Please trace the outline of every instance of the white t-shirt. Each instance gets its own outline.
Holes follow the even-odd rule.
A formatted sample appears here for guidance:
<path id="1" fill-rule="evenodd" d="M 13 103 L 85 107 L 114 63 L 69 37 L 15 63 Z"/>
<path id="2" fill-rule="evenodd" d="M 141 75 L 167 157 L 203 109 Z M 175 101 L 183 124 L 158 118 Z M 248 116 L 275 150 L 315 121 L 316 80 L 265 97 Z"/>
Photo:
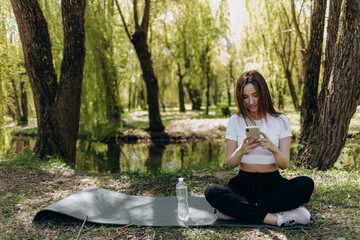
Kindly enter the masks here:
<path id="1" fill-rule="evenodd" d="M 261 132 L 265 133 L 274 145 L 279 146 L 280 139 L 292 136 L 290 124 L 289 120 L 284 114 L 280 114 L 279 117 L 274 117 L 269 114 L 267 116 L 267 120 L 264 119 L 260 120 L 255 120 L 256 126 L 259 126 Z M 238 148 L 242 143 L 246 136 L 244 128 L 248 126 L 246 123 L 244 118 L 240 115 L 234 114 L 229 118 L 227 127 L 226 132 L 226 139 L 237 141 Z M 276 163 L 272 153 L 270 151 L 259 146 L 248 154 L 243 156 L 241 162 L 249 164 L 269 164 Z M 250 124 L 249 126 L 253 126 L 249 120 Z"/>

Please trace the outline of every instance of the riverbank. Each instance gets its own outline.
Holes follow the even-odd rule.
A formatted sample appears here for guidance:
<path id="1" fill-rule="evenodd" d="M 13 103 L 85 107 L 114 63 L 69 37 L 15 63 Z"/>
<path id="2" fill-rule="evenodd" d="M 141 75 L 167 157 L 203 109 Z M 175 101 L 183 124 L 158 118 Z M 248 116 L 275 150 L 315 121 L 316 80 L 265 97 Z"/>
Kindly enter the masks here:
<path id="1" fill-rule="evenodd" d="M 230 227 L 174 228 L 160 228 L 131 226 L 101 226 L 87 223 L 81 230 L 82 222 L 66 218 L 50 218 L 34 225 L 32 220 L 37 211 L 77 192 L 90 187 L 99 187 L 129 194 L 148 196 L 164 196 L 175 195 L 175 185 L 178 177 L 184 177 L 188 185 L 190 195 L 202 195 L 208 184 L 224 184 L 236 174 L 236 170 L 225 169 L 201 169 L 170 171 L 160 171 L 149 174 L 132 173 L 110 174 L 100 174 L 81 171 L 69 168 L 60 161 L 55 160 L 45 163 L 29 155 L 25 155 L 12 160 L 0 160 L 0 239 L 76 239 L 80 233 L 80 239 L 338 239 L 360 239 L 360 204 L 359 200 L 360 184 L 360 172 L 355 170 L 349 172 L 337 170 L 322 172 L 298 169 L 292 166 L 287 171 L 282 171 L 282 175 L 289 178 L 302 175 L 310 176 L 315 182 L 316 187 L 311 200 L 305 207 L 310 210 L 314 219 L 312 230 L 292 231 L 278 231 L 263 229 L 247 229 Z"/>
<path id="2" fill-rule="evenodd" d="M 96 130 L 92 131 L 86 130 L 80 130 L 79 135 L 79 139 L 84 139 L 105 142 L 116 142 L 123 143 L 156 141 L 174 143 L 194 141 L 203 141 L 224 140 L 228 117 L 222 114 L 220 108 L 212 108 L 208 115 L 204 115 L 202 111 L 189 111 L 182 113 L 174 109 L 169 109 L 161 113 L 162 120 L 165 127 L 165 132 L 158 134 L 150 134 L 146 129 L 148 126 L 148 111 L 139 110 L 128 112 L 122 116 L 123 128 L 109 131 L 104 125 L 105 130 L 100 127 Z M 15 136 L 26 136 L 35 137 L 37 132 L 37 124 L 36 119 L 32 118 L 26 126 L 17 125 L 13 122 L 7 123 L 7 129 Z M 294 138 L 297 139 L 300 133 L 300 113 L 293 110 L 283 111 L 288 117 L 290 121 Z M 359 106 L 350 123 L 348 134 L 348 138 L 354 138 L 360 135 L 360 106 Z M 230 108 L 231 113 L 236 113 L 236 107 Z"/>

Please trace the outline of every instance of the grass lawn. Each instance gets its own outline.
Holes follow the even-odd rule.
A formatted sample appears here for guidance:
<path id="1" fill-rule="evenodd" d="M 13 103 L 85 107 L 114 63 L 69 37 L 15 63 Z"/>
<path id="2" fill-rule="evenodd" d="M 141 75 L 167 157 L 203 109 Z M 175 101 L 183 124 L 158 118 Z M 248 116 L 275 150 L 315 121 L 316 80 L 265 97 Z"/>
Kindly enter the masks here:
<path id="1" fill-rule="evenodd" d="M 56 202 L 77 192 L 90 187 L 99 187 L 129 194 L 149 196 L 164 196 L 175 195 L 175 187 L 178 177 L 184 177 L 189 189 L 189 195 L 202 195 L 208 184 L 226 184 L 230 178 L 236 175 L 236 170 L 224 169 L 214 169 L 210 167 L 188 170 L 181 170 L 173 172 L 163 170 L 149 174 L 133 173 L 120 173 L 114 174 L 85 172 L 70 168 L 58 160 L 51 160 L 45 163 L 32 156 L 31 153 L 13 159 L 5 159 L 0 157 L 0 239 L 76 239 L 80 233 L 79 239 L 360 239 L 360 168 L 346 168 L 347 170 L 333 170 L 324 172 L 312 170 L 305 170 L 296 168 L 293 163 L 286 171 L 282 171 L 282 175 L 288 178 L 303 175 L 310 176 L 315 182 L 315 190 L 311 200 L 305 207 L 311 211 L 313 217 L 312 230 L 280 231 L 261 229 L 247 229 L 235 227 L 163 228 L 142 227 L 134 226 L 103 226 L 91 224 L 86 224 L 82 230 L 82 221 L 78 221 L 67 218 L 49 219 L 33 225 L 32 219 L 38 211 Z M 215 109 L 210 117 L 202 117 L 202 113 L 188 112 L 182 115 L 175 111 L 162 114 L 163 120 L 169 134 L 185 136 L 203 136 L 207 139 L 223 139 L 227 120 Z M 138 129 L 141 133 L 129 133 L 137 135 L 143 135 L 147 134 L 142 128 L 146 127 L 147 112 L 138 111 L 128 114 L 131 121 L 125 122 L 128 130 Z M 360 106 L 351 121 L 349 132 L 359 133 L 360 129 Z M 298 134 L 299 124 L 299 113 L 292 111 L 285 112 L 290 119 L 294 133 Z M 14 126 L 15 131 L 30 131 L 30 135 L 37 131 L 30 128 L 26 129 Z M 357 148 L 348 148 L 343 151 L 358 156 Z"/>
<path id="2" fill-rule="evenodd" d="M 209 169 L 181 170 L 176 172 L 160 171 L 150 174 L 130 173 L 114 174 L 99 174 L 80 171 L 69 168 L 59 160 L 52 160 L 48 163 L 44 163 L 30 155 L 24 155 L 12 160 L 0 159 L 0 239 L 76 239 L 80 231 L 79 239 L 360 239 L 360 174 L 359 170 L 345 171 L 335 170 L 324 172 L 319 172 L 312 170 L 300 170 L 293 166 L 281 173 L 289 178 L 301 175 L 308 175 L 315 181 L 316 187 L 310 203 L 305 205 L 313 215 L 312 230 L 280 231 L 261 229 L 247 229 L 235 227 L 162 228 L 143 227 L 133 226 L 105 226 L 90 224 L 86 224 L 80 232 L 82 222 L 66 218 L 54 219 L 49 219 L 33 225 L 32 219 L 39 210 L 77 192 L 89 187 L 98 187 L 130 194 L 152 196 L 160 196 L 175 195 L 175 186 L 178 177 L 185 177 L 191 195 L 202 195 L 208 184 L 225 184 L 230 178 L 236 174 L 236 170 L 224 169 Z"/>

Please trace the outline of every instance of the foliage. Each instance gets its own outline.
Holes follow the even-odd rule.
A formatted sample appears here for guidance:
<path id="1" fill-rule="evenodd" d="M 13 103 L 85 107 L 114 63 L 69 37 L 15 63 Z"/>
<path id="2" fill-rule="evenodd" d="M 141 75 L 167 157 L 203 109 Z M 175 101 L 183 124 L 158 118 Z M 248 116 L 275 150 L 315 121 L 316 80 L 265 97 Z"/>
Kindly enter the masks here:
<path id="1" fill-rule="evenodd" d="M 0 76 L 2 83 L 2 91 L 7 97 L 7 101 L 3 103 L 3 115 L 10 115 L 15 121 L 15 112 L 20 110 L 14 101 L 21 101 L 15 98 L 20 95 L 20 84 L 24 87 L 24 91 L 30 93 L 30 86 L 24 65 L 24 61 L 21 43 L 19 40 L 15 18 L 12 11 L 10 1 L 7 1 L 1 4 L 0 13 L 0 57 Z M 31 94 L 28 94 L 31 100 Z"/>
<path id="2" fill-rule="evenodd" d="M 290 90 L 286 80 L 287 70 L 292 77 L 296 90 L 296 94 L 300 93 L 302 81 L 301 83 L 302 70 L 300 59 L 300 52 L 301 48 L 295 31 L 292 25 L 291 8 L 290 1 L 270 1 L 246 1 L 246 14 L 242 39 L 239 51 L 241 56 L 240 60 L 244 71 L 254 69 L 260 71 L 268 82 L 273 101 L 276 106 L 281 109 L 292 102 L 290 96 Z M 310 9 L 308 5 L 308 1 L 295 1 L 297 17 L 300 27 L 305 33 L 306 39 L 306 30 L 309 19 Z"/>
<path id="3" fill-rule="evenodd" d="M 280 9 L 283 5 L 288 13 L 290 8 L 288 3 L 283 2 L 259 1 L 246 1 L 248 11 L 243 13 L 243 22 L 236 31 L 243 32 L 239 39 L 235 38 L 229 27 L 231 10 L 226 1 L 213 2 L 209 1 L 184 1 L 168 2 L 154 1 L 151 10 L 151 15 L 149 44 L 154 64 L 155 72 L 159 76 L 160 100 L 163 108 L 178 106 L 177 89 L 177 82 L 178 62 L 184 75 L 184 84 L 195 90 L 200 100 L 205 98 L 206 77 L 201 64 L 207 57 L 211 61 L 209 74 L 210 80 L 210 99 L 215 105 L 227 98 L 225 89 L 229 90 L 232 97 L 234 81 L 228 83 L 230 62 L 233 66 L 234 78 L 245 69 L 255 68 L 263 72 L 270 84 L 275 101 L 276 92 L 284 87 L 285 83 L 279 58 L 275 52 L 276 43 L 279 36 L 278 29 L 287 30 L 280 26 L 283 14 Z M 84 72 L 81 113 L 81 130 L 93 132 L 93 126 L 108 124 L 105 105 L 106 96 L 104 83 L 101 79 L 101 64 L 98 57 L 99 41 L 103 37 L 114 50 L 106 55 L 113 62 L 117 76 L 118 83 L 119 103 L 122 109 L 128 108 L 145 107 L 144 102 L 146 98 L 145 88 L 136 55 L 131 44 L 128 40 L 113 1 L 89 1 L 86 11 L 86 47 L 87 51 Z M 42 9 L 47 20 L 51 38 L 55 69 L 59 74 L 62 55 L 63 40 L 60 5 L 59 1 L 40 1 Z M 303 10 L 301 1 L 296 2 L 300 25 L 306 34 L 308 11 Z M 129 18 L 133 11 L 130 1 L 122 2 L 125 18 Z M 15 21 L 9 7 L 7 17 L 14 27 L 12 36 L 17 36 Z M 21 52 L 20 40 L 14 38 L 15 50 Z M 290 101 L 289 94 L 285 91 L 285 101 Z M 139 1 L 139 13 L 143 7 L 143 3 Z M 206 44 L 210 44 L 206 54 Z M 299 71 L 298 65 L 293 71 Z M 190 97 L 184 99 L 189 103 Z M 292 39 L 296 38 L 292 31 Z M 12 59 L 20 59 L 23 57 L 16 57 Z M 11 53 L 10 56 L 19 56 Z M 255 15 L 251 12 L 261 13 Z M 6 50 L 11 50 L 7 45 Z M 293 75 L 298 76 L 298 72 Z"/>

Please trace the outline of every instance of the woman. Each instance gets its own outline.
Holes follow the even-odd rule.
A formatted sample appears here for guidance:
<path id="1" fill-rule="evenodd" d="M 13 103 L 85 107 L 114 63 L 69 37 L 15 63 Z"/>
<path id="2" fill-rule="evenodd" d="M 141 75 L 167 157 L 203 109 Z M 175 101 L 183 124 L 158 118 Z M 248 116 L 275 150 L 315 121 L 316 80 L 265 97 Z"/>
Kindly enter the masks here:
<path id="1" fill-rule="evenodd" d="M 279 174 L 278 169 L 286 169 L 289 165 L 290 158 L 291 132 L 289 119 L 285 115 L 275 111 L 266 82 L 262 75 L 256 71 L 248 71 L 241 75 L 237 82 L 236 89 L 236 97 L 238 112 L 230 117 L 226 132 L 227 162 L 230 168 L 241 167 L 238 175 L 230 180 L 227 186 L 208 186 L 205 192 L 206 199 L 216 210 L 216 216 L 220 219 L 235 219 L 246 222 L 261 223 L 283 226 L 294 224 L 307 224 L 311 222 L 311 216 L 308 210 L 300 206 L 309 201 L 314 188 L 314 183 L 311 178 L 303 176 L 294 178 L 290 180 L 284 178 Z M 246 126 L 259 126 L 261 138 L 254 138 L 246 137 L 245 130 Z"/>

